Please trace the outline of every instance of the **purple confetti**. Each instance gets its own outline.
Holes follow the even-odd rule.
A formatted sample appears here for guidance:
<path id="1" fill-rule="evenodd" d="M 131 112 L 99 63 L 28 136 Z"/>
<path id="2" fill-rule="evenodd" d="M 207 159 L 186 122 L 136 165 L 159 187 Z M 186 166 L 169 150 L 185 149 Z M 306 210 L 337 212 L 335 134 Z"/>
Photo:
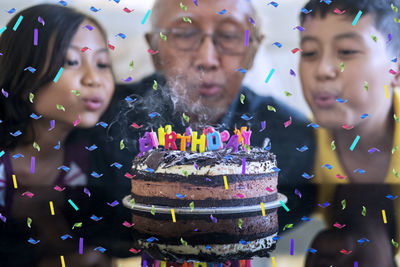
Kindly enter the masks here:
<path id="1" fill-rule="evenodd" d="M 5 224 L 7 219 L 7 218 L 0 213 L 0 218 Z"/>
<path id="2" fill-rule="evenodd" d="M 44 26 L 45 25 L 45 21 L 43 20 L 44 19 L 39 16 L 38 18 L 38 22 L 42 24 Z"/>
<path id="3" fill-rule="evenodd" d="M 249 30 L 245 30 L 245 46 L 248 47 L 249 35 Z"/>
<path id="4" fill-rule="evenodd" d="M 388 39 L 387 43 L 389 43 L 392 39 L 392 35 L 390 32 L 388 35 Z"/>
<path id="5" fill-rule="evenodd" d="M 242 174 L 244 175 L 246 171 L 246 158 L 244 158 L 246 157 L 242 158 Z"/>
<path id="6" fill-rule="evenodd" d="M 211 219 L 213 223 L 217 223 L 217 218 L 216 218 L 211 215 L 210 214 L 210 219 Z"/>
<path id="7" fill-rule="evenodd" d="M 194 166 L 196 169 L 197 171 L 198 169 L 198 165 L 196 163 L 195 161 Z"/>
<path id="8" fill-rule="evenodd" d="M 294 76 L 295 77 L 296 77 L 296 73 L 291 69 L 290 70 L 290 75 Z"/>
<path id="9" fill-rule="evenodd" d="M 250 17 L 249 19 L 249 23 L 253 25 L 254 26 L 256 26 L 254 19 Z"/>
<path id="10" fill-rule="evenodd" d="M 209 178 L 205 178 L 206 181 L 213 181 Z"/>
<path id="11" fill-rule="evenodd" d="M 1 90 L 3 95 L 7 98 L 8 98 L 8 94 L 9 96 L 8 92 L 3 89 Z"/>
<path id="12" fill-rule="evenodd" d="M 86 28 L 90 31 L 92 31 L 94 28 L 93 27 L 89 25 L 85 25 L 85 26 L 81 28 Z"/>
<path id="13" fill-rule="evenodd" d="M 297 26 L 293 28 L 293 30 L 297 30 L 296 29 L 302 32 L 304 31 L 304 28 L 300 26 Z"/>
<path id="14" fill-rule="evenodd" d="M 258 131 L 260 132 L 264 131 L 266 128 L 266 121 L 262 121 L 261 124 L 261 129 Z"/>
<path id="15" fill-rule="evenodd" d="M 295 194 L 296 195 L 300 198 L 302 198 L 302 196 L 301 192 L 297 189 L 296 188 L 294 192 Z"/>
<path id="16" fill-rule="evenodd" d="M 193 2 L 197 7 L 198 5 L 198 0 L 193 0 Z"/>
<path id="17" fill-rule="evenodd" d="M 114 207 L 118 205 L 120 203 L 116 200 L 111 203 L 107 202 L 107 205 L 112 206 L 110 207 Z"/>
<path id="18" fill-rule="evenodd" d="M 49 131 L 53 130 L 55 126 L 55 120 L 51 120 L 50 123 L 50 128 L 47 130 Z"/>
<path id="19" fill-rule="evenodd" d="M 317 205 L 321 207 L 321 208 L 325 208 L 331 205 L 330 204 L 329 202 L 324 202 L 326 203 L 320 204 Z"/>
<path id="20" fill-rule="evenodd" d="M 85 187 L 84 189 L 84 193 L 88 195 L 90 197 L 91 196 L 91 192 Z"/>
<path id="21" fill-rule="evenodd" d="M 380 152 L 380 150 L 376 148 L 372 148 L 367 151 L 371 154 L 373 154 L 375 152 Z"/>

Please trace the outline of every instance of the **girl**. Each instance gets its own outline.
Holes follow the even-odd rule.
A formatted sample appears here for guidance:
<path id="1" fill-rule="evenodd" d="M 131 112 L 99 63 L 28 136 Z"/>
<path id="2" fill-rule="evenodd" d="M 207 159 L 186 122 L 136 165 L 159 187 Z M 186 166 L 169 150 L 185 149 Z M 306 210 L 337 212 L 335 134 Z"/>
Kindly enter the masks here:
<path id="1" fill-rule="evenodd" d="M 77 128 L 87 128 L 95 126 L 110 103 L 114 90 L 114 82 L 106 40 L 105 32 L 95 20 L 72 9 L 57 5 L 43 4 L 23 10 L 12 18 L 0 36 L 0 85 L 2 92 L 0 99 L 0 210 L 2 221 L 2 239 L 0 259 L 6 261 L 6 267 L 19 262 L 25 266 L 32 264 L 32 258 L 42 254 L 29 254 L 33 245 L 54 256 L 58 256 L 57 264 L 52 263 L 47 254 L 44 261 L 35 258 L 34 262 L 41 262 L 42 266 L 54 266 L 60 263 L 59 254 L 64 253 L 58 244 L 61 236 L 71 229 L 60 210 L 67 206 L 64 196 L 70 193 L 62 192 L 65 186 L 87 186 L 93 178 L 86 174 L 93 171 L 89 158 L 90 145 L 82 138 L 78 138 Z M 35 226 L 26 236 L 16 226 L 23 218 L 25 230 L 28 217 L 28 228 Z M 75 266 L 87 266 L 82 256 L 81 262 Z M 86 256 L 92 259 L 93 255 L 88 252 Z M 35 241 L 42 239 L 41 246 Z M 78 221 L 83 218 L 73 218 Z"/>

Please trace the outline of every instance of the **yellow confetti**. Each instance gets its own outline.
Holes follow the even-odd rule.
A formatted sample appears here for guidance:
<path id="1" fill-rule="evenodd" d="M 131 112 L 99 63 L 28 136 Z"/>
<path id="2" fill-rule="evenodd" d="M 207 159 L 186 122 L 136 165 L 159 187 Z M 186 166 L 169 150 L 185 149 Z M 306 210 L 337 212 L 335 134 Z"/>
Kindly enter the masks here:
<path id="1" fill-rule="evenodd" d="M 76 95 L 76 96 L 80 96 L 80 92 L 77 90 L 72 90 L 70 91 Z"/>
<path id="2" fill-rule="evenodd" d="M 159 89 L 158 88 L 157 80 L 156 82 L 154 79 L 153 88 L 155 90 Z"/>
<path id="3" fill-rule="evenodd" d="M 188 117 L 185 113 L 183 113 L 183 117 L 186 122 L 189 123 L 190 119 L 189 115 Z"/>
<path id="4" fill-rule="evenodd" d="M 61 105 L 57 104 L 56 107 L 58 110 L 61 110 L 65 112 L 65 109 L 63 105 Z"/>
<path id="5" fill-rule="evenodd" d="M 242 94 L 240 96 L 240 100 L 241 104 L 244 104 L 245 96 L 246 95 Z"/>
<path id="6" fill-rule="evenodd" d="M 30 229 L 31 227 L 32 219 L 29 217 L 27 219 L 27 225 Z"/>
<path id="7" fill-rule="evenodd" d="M 29 100 L 32 104 L 33 103 L 34 95 L 35 94 L 31 93 L 29 95 Z"/>
<path id="8" fill-rule="evenodd" d="M 123 150 L 125 147 L 123 140 L 121 140 L 120 143 L 120 150 Z"/>
<path id="9" fill-rule="evenodd" d="M 134 67 L 134 61 L 133 60 L 129 63 L 130 69 L 130 71 L 133 71 Z"/>
<path id="10" fill-rule="evenodd" d="M 36 150 L 40 151 L 40 146 L 35 142 L 33 142 L 33 146 Z"/>
<path id="11" fill-rule="evenodd" d="M 183 17 L 183 21 L 185 22 L 192 23 L 191 19 L 187 17 Z"/>
<path id="12" fill-rule="evenodd" d="M 181 1 L 180 5 L 181 9 L 185 12 L 187 11 L 187 6 L 185 6 Z"/>
<path id="13" fill-rule="evenodd" d="M 52 215 L 54 216 L 55 215 L 53 202 L 51 201 L 49 201 L 49 203 L 51 214 Z"/>
<path id="14" fill-rule="evenodd" d="M 82 222 L 77 222 L 79 223 L 75 223 L 72 228 L 73 230 L 76 226 L 78 228 L 82 227 Z"/>
<path id="15" fill-rule="evenodd" d="M 171 209 L 171 214 L 173 222 L 174 224 L 176 221 L 176 219 L 174 209 Z"/>
<path id="16" fill-rule="evenodd" d="M 276 110 L 273 106 L 269 105 L 267 107 L 268 111 L 271 111 L 276 112 Z"/>
<path id="17" fill-rule="evenodd" d="M 17 183 L 16 176 L 14 173 L 12 176 L 13 181 L 14 189 L 17 189 L 18 188 Z"/>
<path id="18" fill-rule="evenodd" d="M 166 41 L 167 40 L 167 36 L 162 33 L 161 31 L 160 33 L 160 38 L 164 41 Z"/>

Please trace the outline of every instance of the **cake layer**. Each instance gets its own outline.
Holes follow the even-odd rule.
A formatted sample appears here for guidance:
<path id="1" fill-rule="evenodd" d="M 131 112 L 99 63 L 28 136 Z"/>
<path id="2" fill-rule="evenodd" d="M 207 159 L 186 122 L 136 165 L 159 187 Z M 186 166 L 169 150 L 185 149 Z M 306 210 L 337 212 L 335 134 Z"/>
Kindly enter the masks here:
<path id="1" fill-rule="evenodd" d="M 173 245 L 177 245 L 181 243 L 180 238 L 182 238 L 190 244 L 216 244 L 235 243 L 244 240 L 248 241 L 253 240 L 270 235 L 274 233 L 278 232 L 278 221 L 276 209 L 267 212 L 264 216 L 257 212 L 246 214 L 240 214 L 240 217 L 225 215 L 224 216 L 216 215 L 212 217 L 210 215 L 194 216 L 192 218 L 177 216 L 175 224 L 170 217 L 155 215 L 148 216 L 134 215 L 133 217 L 134 229 L 149 237 L 153 236 L 159 239 L 160 242 L 164 242 Z"/>

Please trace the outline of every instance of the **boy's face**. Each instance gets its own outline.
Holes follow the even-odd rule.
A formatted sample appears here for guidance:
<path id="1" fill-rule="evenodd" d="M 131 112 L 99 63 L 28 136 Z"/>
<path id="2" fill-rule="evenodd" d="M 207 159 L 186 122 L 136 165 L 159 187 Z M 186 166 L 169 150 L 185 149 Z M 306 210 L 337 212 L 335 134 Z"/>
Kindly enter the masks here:
<path id="1" fill-rule="evenodd" d="M 393 87 L 397 85 L 396 76 L 388 72 L 392 69 L 397 71 L 396 63 L 392 62 L 387 46 L 388 38 L 376 29 L 371 15 L 362 15 L 355 26 L 351 26 L 353 18 L 346 15 L 328 14 L 324 19 L 319 16 L 307 18 L 304 22 L 304 30 L 301 34 L 301 42 L 302 56 L 300 60 L 300 73 L 303 92 L 316 120 L 321 126 L 335 130 L 345 124 L 356 126 L 361 120 L 360 115 L 366 113 L 377 119 L 387 118 L 392 102 Z M 389 100 L 386 97 L 384 85 L 388 86 Z M 338 97 L 349 102 L 343 103 L 337 102 Z M 365 82 L 368 82 L 368 91 L 364 88 Z"/>

